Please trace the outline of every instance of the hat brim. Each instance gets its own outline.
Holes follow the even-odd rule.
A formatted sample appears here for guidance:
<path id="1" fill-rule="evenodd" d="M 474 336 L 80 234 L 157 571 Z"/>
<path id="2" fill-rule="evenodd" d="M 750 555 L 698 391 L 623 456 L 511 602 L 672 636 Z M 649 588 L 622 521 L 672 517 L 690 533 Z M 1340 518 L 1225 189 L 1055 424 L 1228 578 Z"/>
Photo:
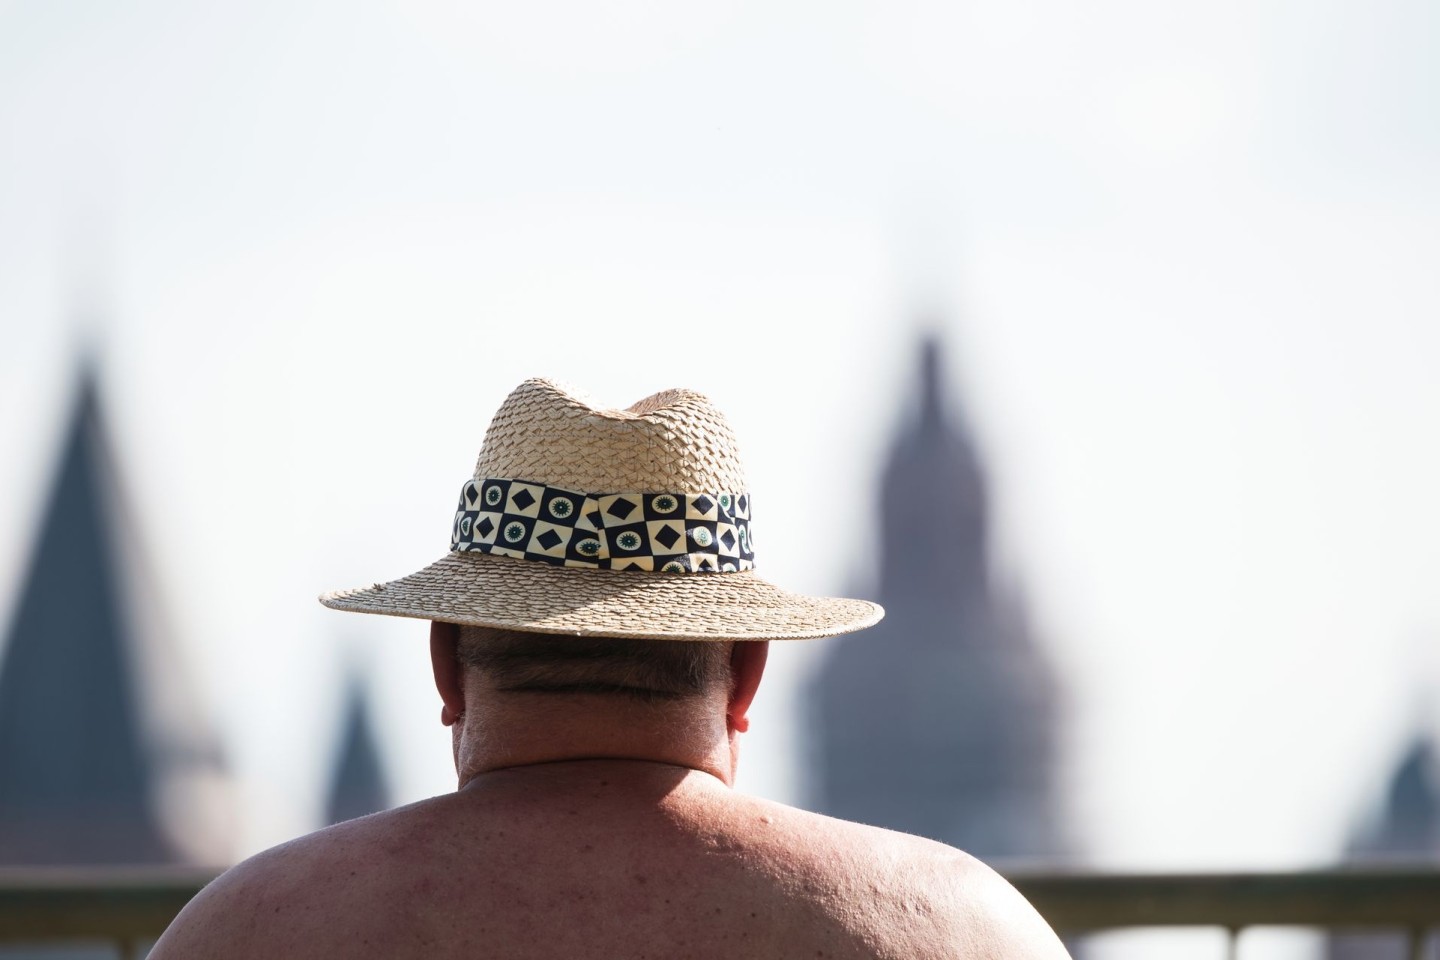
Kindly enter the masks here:
<path id="1" fill-rule="evenodd" d="M 878 604 L 862 600 L 808 596 L 786 592 L 748 571 L 728 573 L 665 573 L 572 568 L 475 552 L 452 552 L 424 569 L 391 582 L 321 595 L 320 602 L 333 609 L 523 631 L 575 635 L 707 641 L 808 639 L 850 633 L 876 624 L 885 613 Z"/>

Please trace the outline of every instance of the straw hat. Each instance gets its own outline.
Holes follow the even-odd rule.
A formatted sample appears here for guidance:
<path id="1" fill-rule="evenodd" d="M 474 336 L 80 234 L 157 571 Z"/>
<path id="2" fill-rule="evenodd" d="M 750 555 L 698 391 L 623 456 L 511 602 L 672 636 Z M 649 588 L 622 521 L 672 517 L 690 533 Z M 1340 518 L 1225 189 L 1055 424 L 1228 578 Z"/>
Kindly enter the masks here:
<path id="1" fill-rule="evenodd" d="M 545 379 L 530 379 L 512 391 L 489 425 L 472 479 L 465 482 L 452 525 L 450 553 L 423 570 L 392 582 L 322 595 L 321 602 L 334 609 L 557 634 L 687 640 L 801 639 L 841 634 L 872 626 L 884 615 L 879 605 L 862 600 L 810 597 L 786 592 L 755 575 L 749 493 L 730 426 L 705 397 L 689 390 L 666 390 L 623 410 L 599 409 L 571 390 Z"/>

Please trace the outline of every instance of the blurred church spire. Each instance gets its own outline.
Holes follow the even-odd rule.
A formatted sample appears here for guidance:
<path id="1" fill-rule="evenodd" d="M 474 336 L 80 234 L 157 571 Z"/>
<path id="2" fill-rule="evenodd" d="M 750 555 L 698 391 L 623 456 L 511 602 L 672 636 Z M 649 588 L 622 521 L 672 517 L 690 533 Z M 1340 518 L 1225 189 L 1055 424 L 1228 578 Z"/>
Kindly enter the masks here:
<path id="1" fill-rule="evenodd" d="M 382 768 L 379 747 L 370 715 L 368 701 L 359 682 L 351 682 L 338 762 L 327 806 L 326 822 L 332 824 L 356 818 L 387 809 L 391 806 L 390 792 Z"/>
<path id="2" fill-rule="evenodd" d="M 1382 817 L 1371 833 L 1362 837 L 1352 850 L 1355 856 L 1432 861 L 1440 860 L 1440 788 L 1436 782 L 1436 760 L 1432 743 L 1427 739 L 1417 739 L 1399 764 L 1391 781 Z"/>
<path id="3" fill-rule="evenodd" d="M 988 494 L 980 463 L 961 420 L 947 411 L 940 342 L 933 333 L 921 340 L 914 395 L 918 402 L 914 413 L 899 428 L 882 476 L 879 509 L 881 537 L 880 591 L 889 606 L 919 609 L 932 602 L 936 593 L 951 593 L 958 589 L 984 592 L 988 585 Z"/>
<path id="4" fill-rule="evenodd" d="M 93 355 L 82 361 L 58 463 L 0 656 L 0 864 L 138 864 L 223 859 L 224 841 L 212 828 L 196 847 L 185 844 L 185 830 L 204 820 L 202 805 L 216 796 L 212 789 L 205 799 L 187 788 L 202 780 L 210 787 L 223 778 L 216 745 L 193 708 L 192 690 L 175 688 L 179 669 L 153 628 L 158 619 L 143 588 L 143 564 L 129 519 L 103 411 Z"/>
<path id="5" fill-rule="evenodd" d="M 818 747 L 815 806 L 825 813 L 934 838 L 987 857 L 1063 854 L 1055 791 L 1056 691 L 1048 665 L 1032 642 L 1022 609 L 991 581 L 989 496 L 984 471 L 962 416 L 951 409 L 941 342 L 933 334 L 920 341 L 909 410 L 899 425 L 883 470 L 874 513 L 879 526 L 878 589 L 869 591 L 888 613 L 879 626 L 835 642 L 811 689 Z"/>
<path id="6" fill-rule="evenodd" d="M 1344 853 L 1348 863 L 1361 865 L 1435 865 L 1440 862 L 1440 782 L 1437 778 L 1437 759 L 1433 742 L 1429 736 L 1418 736 L 1394 768 L 1377 816 L 1355 832 Z M 1367 960 L 1402 955 L 1404 943 L 1400 935 L 1389 933 L 1335 933 L 1328 938 L 1326 960 Z M 1424 956 L 1435 956 L 1437 937 L 1432 934 L 1427 939 Z"/>
<path id="7" fill-rule="evenodd" d="M 945 401 L 940 364 L 940 345 L 937 336 L 932 333 L 924 337 L 921 344 L 920 386 L 920 412 L 919 421 L 922 429 L 933 431 L 941 430 L 944 422 Z"/>
<path id="8" fill-rule="evenodd" d="M 1377 816 L 1355 832 L 1348 846 L 1345 856 L 1352 861 L 1415 861 L 1440 862 L 1440 784 L 1437 780 L 1437 759 L 1433 743 L 1429 737 L 1419 735 L 1412 743 L 1393 770 Z"/>

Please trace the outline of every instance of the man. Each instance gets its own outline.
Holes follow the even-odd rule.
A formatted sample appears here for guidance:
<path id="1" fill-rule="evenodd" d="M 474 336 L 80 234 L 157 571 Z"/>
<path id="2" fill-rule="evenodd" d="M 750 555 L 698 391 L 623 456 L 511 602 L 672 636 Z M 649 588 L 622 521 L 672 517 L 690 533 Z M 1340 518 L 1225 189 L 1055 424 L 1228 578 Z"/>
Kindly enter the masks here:
<path id="1" fill-rule="evenodd" d="M 763 671 L 769 641 L 835 635 L 872 625 L 883 613 L 870 602 L 789 594 L 754 576 L 749 497 L 729 426 L 704 397 L 684 390 L 654 395 L 623 411 L 601 410 L 549 381 L 531 380 L 514 391 L 490 423 L 473 478 L 463 487 L 447 557 L 407 578 L 321 598 L 338 609 L 427 619 L 442 722 L 452 729 L 458 792 L 345 823 L 267 851 L 228 872 L 189 904 L 152 952 L 152 960 L 179 958 L 651 958 L 802 958 L 1065 958 L 1064 948 L 1025 900 L 983 864 L 939 843 L 811 814 L 733 791 L 739 741 Z M 843 542 L 844 523 L 816 533 Z"/>

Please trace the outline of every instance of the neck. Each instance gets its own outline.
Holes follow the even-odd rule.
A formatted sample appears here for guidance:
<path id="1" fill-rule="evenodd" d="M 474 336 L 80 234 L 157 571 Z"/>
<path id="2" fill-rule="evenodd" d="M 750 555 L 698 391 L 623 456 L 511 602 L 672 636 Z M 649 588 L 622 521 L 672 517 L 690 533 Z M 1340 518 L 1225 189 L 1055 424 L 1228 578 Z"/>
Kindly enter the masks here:
<path id="1" fill-rule="evenodd" d="M 458 779 L 462 788 L 490 773 L 582 761 L 605 760 L 645 762 L 695 770 L 714 776 L 728 786 L 733 784 L 737 752 L 736 734 L 727 724 L 724 706 L 704 697 L 650 704 L 607 694 L 505 693 L 466 686 L 466 716 L 452 728 Z"/>

